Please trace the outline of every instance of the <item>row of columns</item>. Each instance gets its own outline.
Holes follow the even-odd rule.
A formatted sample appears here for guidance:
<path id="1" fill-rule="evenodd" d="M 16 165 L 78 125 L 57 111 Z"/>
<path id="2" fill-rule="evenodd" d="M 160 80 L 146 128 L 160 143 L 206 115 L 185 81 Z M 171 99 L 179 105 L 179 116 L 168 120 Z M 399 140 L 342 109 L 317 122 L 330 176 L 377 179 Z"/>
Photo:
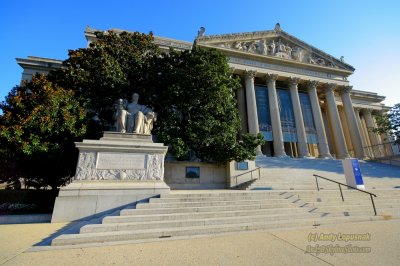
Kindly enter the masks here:
<path id="1" fill-rule="evenodd" d="M 276 81 L 279 75 L 273 74 L 267 74 L 266 77 L 268 92 L 273 139 L 274 157 L 282 157 L 286 156 L 284 147 L 283 134 L 281 124 L 280 113 L 276 88 Z M 345 158 L 349 157 L 348 151 L 339 114 L 335 100 L 334 91 L 336 84 L 329 84 L 325 87 L 326 101 L 326 105 L 333 132 L 333 137 L 336 149 L 337 158 Z M 363 149 L 364 144 L 361 137 L 361 124 L 359 116 L 355 113 L 350 96 L 351 86 L 343 88 L 341 95 L 342 101 L 351 139 L 356 157 L 362 159 L 365 157 Z M 332 158 L 330 153 L 320 105 L 317 93 L 318 81 L 310 81 L 306 83 L 317 133 L 319 154 L 321 158 Z M 298 90 L 299 78 L 289 78 L 289 89 L 292 101 L 297 133 L 299 157 L 306 157 L 310 156 L 307 145 L 306 133 L 301 108 Z M 256 71 L 246 71 L 245 79 L 245 83 L 247 107 L 247 117 L 249 133 L 255 134 L 259 133 L 259 129 L 254 82 Z M 373 121 L 372 119 L 366 119 L 368 128 Z M 261 147 L 257 147 L 257 154 L 261 154 Z"/>

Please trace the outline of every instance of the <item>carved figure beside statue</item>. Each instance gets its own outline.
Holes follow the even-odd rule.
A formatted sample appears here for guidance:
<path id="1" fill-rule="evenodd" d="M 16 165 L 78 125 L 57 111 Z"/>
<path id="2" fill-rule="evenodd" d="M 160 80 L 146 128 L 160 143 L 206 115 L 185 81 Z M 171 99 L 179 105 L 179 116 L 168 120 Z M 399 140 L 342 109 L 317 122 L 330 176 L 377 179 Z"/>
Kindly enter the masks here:
<path id="1" fill-rule="evenodd" d="M 124 109 L 126 105 L 126 100 L 120 99 L 118 99 L 116 105 L 116 111 L 114 114 L 114 120 L 116 120 L 116 130 L 117 132 L 126 133 L 126 123 L 128 116 L 130 113 Z"/>
<path id="2" fill-rule="evenodd" d="M 117 100 L 116 109 L 117 109 L 114 115 L 114 119 L 116 120 L 116 131 L 122 133 L 150 134 L 152 129 L 153 129 L 153 125 L 156 120 L 156 113 L 146 106 L 138 104 L 139 94 L 133 92 L 132 97 L 132 102 L 128 104 L 126 100 L 120 99 Z"/>

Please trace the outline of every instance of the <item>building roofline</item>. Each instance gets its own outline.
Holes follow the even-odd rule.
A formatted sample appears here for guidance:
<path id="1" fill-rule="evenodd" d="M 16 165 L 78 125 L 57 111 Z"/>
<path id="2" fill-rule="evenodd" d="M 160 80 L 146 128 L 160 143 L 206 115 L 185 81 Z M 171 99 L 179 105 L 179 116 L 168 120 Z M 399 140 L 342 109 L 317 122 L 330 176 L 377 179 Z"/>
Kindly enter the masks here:
<path id="1" fill-rule="evenodd" d="M 165 49 L 170 47 L 175 48 L 179 50 L 188 50 L 192 49 L 193 43 L 191 42 L 183 41 L 171 38 L 170 38 L 159 36 L 154 35 L 154 43 L 160 46 Z M 94 29 L 87 26 L 84 33 L 87 40 L 89 42 L 93 41 L 95 39 L 95 35 L 94 33 L 98 31 L 104 31 L 102 30 Z M 108 30 L 111 31 L 118 33 L 127 32 L 132 33 L 132 31 L 122 30 L 122 29 L 113 28 Z"/>
<path id="2" fill-rule="evenodd" d="M 63 60 L 54 59 L 41 57 L 31 56 L 26 57 L 28 58 L 16 58 L 17 63 L 24 69 L 28 67 L 30 68 L 39 69 L 57 69 L 61 67 L 63 62 Z"/>

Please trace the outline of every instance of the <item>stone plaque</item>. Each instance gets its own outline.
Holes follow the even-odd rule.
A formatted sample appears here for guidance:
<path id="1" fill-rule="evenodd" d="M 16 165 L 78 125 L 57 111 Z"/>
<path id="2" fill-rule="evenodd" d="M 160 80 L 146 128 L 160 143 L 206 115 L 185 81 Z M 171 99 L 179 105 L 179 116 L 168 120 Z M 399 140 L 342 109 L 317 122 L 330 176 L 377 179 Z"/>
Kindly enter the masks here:
<path id="1" fill-rule="evenodd" d="M 97 161 L 96 168 L 99 169 L 108 169 L 112 170 L 114 169 L 135 170 L 146 169 L 146 155 L 142 154 L 119 153 L 109 152 L 99 152 L 97 157 Z"/>

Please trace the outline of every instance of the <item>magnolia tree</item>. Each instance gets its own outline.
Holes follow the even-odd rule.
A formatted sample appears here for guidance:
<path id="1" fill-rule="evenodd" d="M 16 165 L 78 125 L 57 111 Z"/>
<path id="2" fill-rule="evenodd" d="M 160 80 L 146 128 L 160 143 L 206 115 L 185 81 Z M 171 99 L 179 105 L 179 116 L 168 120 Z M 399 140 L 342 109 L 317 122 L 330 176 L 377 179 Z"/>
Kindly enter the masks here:
<path id="1" fill-rule="evenodd" d="M 133 92 L 139 92 L 141 103 L 149 106 L 159 114 L 153 131 L 158 140 L 170 146 L 170 153 L 178 159 L 191 159 L 195 158 L 205 161 L 224 163 L 233 160 L 251 159 L 255 157 L 255 147 L 263 143 L 262 136 L 245 135 L 239 136 L 240 128 L 240 120 L 234 91 L 240 86 L 238 79 L 232 77 L 227 58 L 215 49 L 202 49 L 195 46 L 191 51 L 162 53 L 154 43 L 152 34 L 132 33 L 123 32 L 118 34 L 108 30 L 108 32 L 96 32 L 96 40 L 87 48 L 69 51 L 69 58 L 64 63 L 64 68 L 51 74 L 50 79 L 63 86 L 73 89 L 86 109 L 104 125 L 112 123 L 113 104 L 117 98 L 129 98 Z"/>
<path id="2" fill-rule="evenodd" d="M 37 188 L 50 186 L 54 189 L 68 181 L 73 174 L 75 169 L 77 152 L 74 146 L 74 142 L 85 134 L 87 126 L 86 111 L 81 107 L 72 90 L 66 90 L 51 82 L 43 75 L 35 75 L 30 82 L 25 82 L 20 86 L 14 88 L 0 105 L 3 113 L 0 117 L 0 163 L 2 167 L 0 174 L 0 181 L 14 184 L 20 178 L 28 179 L 26 184 Z"/>
<path id="3" fill-rule="evenodd" d="M 1 105 L 3 113 L 0 117 L 0 164 L 9 166 L 8 172 L 2 171 L 2 180 L 14 179 L 23 176 L 38 185 L 49 185 L 54 188 L 64 184 L 73 174 L 77 159 L 77 151 L 74 147 L 74 142 L 83 138 L 98 138 L 107 125 L 112 124 L 113 105 L 118 98 L 127 99 L 134 91 L 140 94 L 141 103 L 150 107 L 159 115 L 153 131 L 158 140 L 163 142 L 169 146 L 169 152 L 179 160 L 195 159 L 209 162 L 224 163 L 234 160 L 252 159 L 256 156 L 255 148 L 263 143 L 262 135 L 239 134 L 241 125 L 234 91 L 240 86 L 239 80 L 232 76 L 226 57 L 214 49 L 203 49 L 195 46 L 191 51 L 162 53 L 154 43 L 153 34 L 109 32 L 96 32 L 96 40 L 86 48 L 69 51 L 69 58 L 63 62 L 63 67 L 47 76 L 35 76 L 31 81 L 13 89 Z"/>
<path id="4" fill-rule="evenodd" d="M 179 159 L 197 158 L 203 161 L 223 163 L 233 160 L 241 161 L 247 159 L 253 159 L 255 155 L 255 148 L 263 143 L 263 137 L 246 134 L 241 136 L 237 133 L 242 129 L 234 91 L 241 85 L 239 79 L 232 76 L 226 57 L 216 50 L 194 47 L 191 51 L 179 52 L 171 52 L 160 58 L 152 69 L 157 72 L 157 86 L 154 90 L 155 94 L 154 105 L 159 114 L 159 118 L 155 132 L 159 140 L 171 145 L 171 152 Z"/>

